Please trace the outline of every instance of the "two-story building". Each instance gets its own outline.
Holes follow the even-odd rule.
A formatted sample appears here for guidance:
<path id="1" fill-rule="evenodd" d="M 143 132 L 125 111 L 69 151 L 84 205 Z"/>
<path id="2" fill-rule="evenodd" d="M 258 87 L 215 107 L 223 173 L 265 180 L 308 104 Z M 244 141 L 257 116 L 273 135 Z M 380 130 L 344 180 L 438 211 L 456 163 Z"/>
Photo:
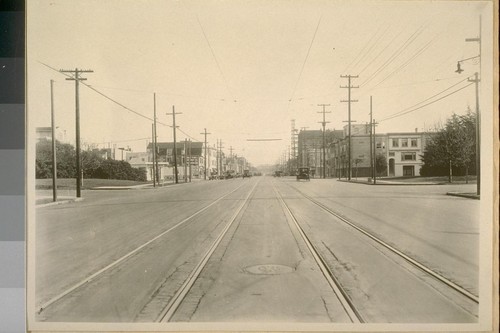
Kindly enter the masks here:
<path id="1" fill-rule="evenodd" d="M 429 138 L 429 134 L 424 132 L 405 132 L 401 133 L 387 133 L 388 148 L 387 151 L 388 177 L 415 176 L 420 175 L 420 169 L 423 164 L 422 155 L 423 155 L 426 143 Z"/>

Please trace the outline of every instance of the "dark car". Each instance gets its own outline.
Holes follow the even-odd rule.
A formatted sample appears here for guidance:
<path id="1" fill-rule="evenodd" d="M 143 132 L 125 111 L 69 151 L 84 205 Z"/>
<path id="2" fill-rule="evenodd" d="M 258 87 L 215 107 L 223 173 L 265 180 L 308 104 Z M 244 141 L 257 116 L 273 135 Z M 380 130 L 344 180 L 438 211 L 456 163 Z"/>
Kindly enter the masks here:
<path id="1" fill-rule="evenodd" d="M 244 170 L 243 174 L 243 178 L 248 177 L 249 179 L 252 175 L 250 172 L 250 170 Z"/>
<path id="2" fill-rule="evenodd" d="M 302 168 L 298 168 L 297 175 L 297 177 L 296 175 L 297 180 L 303 179 L 308 180 L 310 180 L 309 169 L 310 168 L 304 167 L 300 167 Z"/>

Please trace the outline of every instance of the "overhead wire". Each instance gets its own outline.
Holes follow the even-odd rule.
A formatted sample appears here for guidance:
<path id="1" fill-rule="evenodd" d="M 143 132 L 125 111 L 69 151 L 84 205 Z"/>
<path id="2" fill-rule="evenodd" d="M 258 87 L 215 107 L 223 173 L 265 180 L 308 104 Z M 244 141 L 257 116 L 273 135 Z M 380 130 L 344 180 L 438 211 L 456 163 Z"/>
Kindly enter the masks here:
<path id="1" fill-rule="evenodd" d="M 361 58 L 354 64 L 353 68 L 356 68 L 360 62 L 366 58 L 370 53 L 375 46 L 379 44 L 377 43 L 384 37 L 388 30 L 389 30 L 390 26 L 388 26 L 385 31 L 383 31 L 380 35 L 372 44 L 366 52 L 361 51 L 363 53 Z"/>
<path id="2" fill-rule="evenodd" d="M 375 60 L 379 58 L 379 57 L 387 48 L 388 47 L 403 33 L 403 30 L 400 30 L 399 33 L 394 36 L 385 47 L 382 47 L 382 48 L 378 54 L 373 58 L 372 59 L 357 75 L 361 75 L 366 69 L 372 65 Z"/>
<path id="3" fill-rule="evenodd" d="M 380 81 L 374 86 L 370 88 L 370 89 L 366 92 L 371 91 L 377 87 L 395 74 L 407 66 L 415 59 L 421 54 L 427 50 L 434 41 L 435 40 L 432 40 L 427 43 L 405 62 L 391 72 L 387 75 Z"/>
<path id="4" fill-rule="evenodd" d="M 313 44 L 318 30 L 321 22 L 322 16 L 320 16 L 310 44 L 305 58 L 302 64 L 300 72 L 296 82 L 295 83 L 291 96 L 289 100 L 288 107 L 289 107 L 291 102 L 294 98 L 296 91 L 297 88 L 301 78 L 307 61 Z"/>
<path id="5" fill-rule="evenodd" d="M 460 91 L 472 85 L 473 83 L 469 84 L 440 97 L 437 99 L 423 105 L 417 106 L 436 97 L 465 81 L 469 79 L 467 78 L 459 82 L 432 96 L 410 107 L 404 109 L 386 117 L 379 119 L 380 122 L 392 119 L 415 111 L 435 103 Z"/>
<path id="6" fill-rule="evenodd" d="M 368 77 L 364 82 L 360 83 L 360 86 L 364 86 L 372 80 L 382 71 L 398 57 L 403 51 L 407 49 L 409 45 L 411 45 L 422 32 L 424 28 L 421 26 L 390 56 L 387 60 Z"/>
<path id="7" fill-rule="evenodd" d="M 80 81 L 80 83 L 102 96 L 123 108 L 130 112 L 150 121 L 154 122 L 154 119 L 144 115 L 126 106 L 96 89 L 90 85 L 86 83 Z M 69 77 L 73 77 L 69 74 L 61 72 L 53 67 L 49 65 L 39 61 L 39 63 L 63 75 Z M 187 136 L 194 140 L 198 141 L 200 140 L 195 139 L 187 133 L 179 128 L 180 131 Z M 156 123 L 165 126 L 171 126 L 157 120 Z"/>
<path id="8" fill-rule="evenodd" d="M 217 58 L 210 42 L 199 19 L 199 16 L 196 14 L 197 21 L 199 25 L 205 39 L 208 45 L 210 50 L 218 69 L 221 76 L 222 77 L 225 84 L 227 90 L 231 98 L 235 103 L 237 101 L 236 100 L 230 89 L 226 78 L 224 74 Z"/>

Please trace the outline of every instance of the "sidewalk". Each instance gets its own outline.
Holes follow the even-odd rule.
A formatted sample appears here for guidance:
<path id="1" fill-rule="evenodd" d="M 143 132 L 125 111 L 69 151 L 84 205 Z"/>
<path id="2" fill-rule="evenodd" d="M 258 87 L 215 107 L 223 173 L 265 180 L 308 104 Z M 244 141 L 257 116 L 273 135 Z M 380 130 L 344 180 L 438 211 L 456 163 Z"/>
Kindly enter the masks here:
<path id="1" fill-rule="evenodd" d="M 48 190 L 36 190 L 39 192 L 36 196 L 36 207 L 43 207 L 63 204 L 71 202 L 78 202 L 83 200 L 83 198 L 77 198 L 71 195 L 58 195 L 56 202 L 53 201 L 53 197 L 50 193 L 52 192 Z M 141 185 L 119 186 L 102 186 L 86 189 L 86 191 L 103 190 L 131 190 L 152 189 L 154 188 L 153 184 L 139 184 Z M 177 184 L 170 182 L 161 184 L 156 188 L 161 188 L 165 187 L 176 186 L 198 182 L 204 179 L 192 179 L 192 182 L 185 183 L 181 181 Z M 65 192 L 70 192 L 74 192 L 66 190 Z"/>
<path id="2" fill-rule="evenodd" d="M 450 196 L 462 197 L 463 198 L 473 199 L 480 200 L 480 195 L 478 195 L 475 193 L 470 193 L 452 192 L 447 192 L 446 194 Z"/>
<path id="3" fill-rule="evenodd" d="M 83 198 L 79 198 L 70 196 L 59 196 L 57 197 L 57 201 L 53 202 L 53 197 L 51 196 L 41 195 L 43 196 L 37 196 L 36 198 L 36 202 L 35 204 L 37 208 L 39 207 L 43 207 L 57 205 L 64 204 L 72 202 L 76 202 L 83 201 Z"/>
<path id="4" fill-rule="evenodd" d="M 373 181 L 363 180 L 357 180 L 353 179 L 349 180 L 342 179 L 338 179 L 337 181 L 353 183 L 368 185 L 399 185 L 397 186 L 406 185 L 416 186 L 419 185 L 441 185 L 445 183 L 443 182 L 433 182 L 429 181 L 421 182 L 404 182 L 379 179 L 376 180 L 376 184 L 373 183 Z"/>
<path id="5" fill-rule="evenodd" d="M 150 189 L 155 188 L 152 183 L 150 184 L 145 184 L 126 186 L 103 186 L 90 188 L 90 190 L 121 190 L 142 189 Z M 176 185 L 188 184 L 193 183 L 204 180 L 202 179 L 192 179 L 192 181 L 187 183 L 183 180 L 179 179 L 179 183 L 177 184 L 170 180 L 170 181 L 162 183 L 161 182 L 159 186 L 156 186 L 160 188 Z"/>

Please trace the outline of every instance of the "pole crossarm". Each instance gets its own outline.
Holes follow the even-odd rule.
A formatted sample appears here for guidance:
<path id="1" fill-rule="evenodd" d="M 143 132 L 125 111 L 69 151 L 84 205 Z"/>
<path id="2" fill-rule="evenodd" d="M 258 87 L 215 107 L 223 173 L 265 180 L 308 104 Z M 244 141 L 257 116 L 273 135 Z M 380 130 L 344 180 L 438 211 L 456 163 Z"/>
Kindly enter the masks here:
<path id="1" fill-rule="evenodd" d="M 166 115 L 172 115 L 173 117 L 173 127 L 172 125 L 173 130 L 174 146 L 173 150 L 174 160 L 174 171 L 175 175 L 174 176 L 176 185 L 178 182 L 178 177 L 177 158 L 176 139 L 176 128 L 179 126 L 176 126 L 176 123 L 175 116 L 183 113 L 180 113 L 175 111 L 175 106 L 172 106 L 172 113 L 166 113 Z"/>
<path id="2" fill-rule="evenodd" d="M 325 179 L 326 177 L 326 152 L 325 133 L 325 129 L 326 123 L 328 123 L 325 118 L 326 113 L 333 113 L 330 111 L 326 111 L 325 107 L 331 105 L 329 104 L 318 104 L 318 106 L 322 106 L 323 110 L 316 113 L 322 113 L 323 115 L 323 121 L 319 122 L 320 123 L 321 123 L 323 128 L 322 135 L 322 151 L 323 155 L 322 172 L 322 178 Z"/>
<path id="3" fill-rule="evenodd" d="M 93 70 L 88 69 L 82 70 L 76 68 L 73 70 L 60 70 L 61 73 L 71 73 L 75 76 L 71 78 L 66 78 L 66 80 L 71 80 L 75 81 L 75 117 L 76 119 L 75 124 L 76 130 L 76 145 L 75 149 L 76 155 L 76 180 L 77 184 L 76 189 L 76 197 L 79 198 L 81 197 L 82 173 L 81 165 L 80 148 L 80 121 L 79 98 L 79 82 L 87 79 L 80 77 L 80 73 L 93 73 Z"/>
<path id="4" fill-rule="evenodd" d="M 357 100 L 355 100 L 351 99 L 351 89 L 354 88 L 359 88 L 359 86 L 353 86 L 351 83 L 351 79 L 354 78 L 358 78 L 358 75 L 340 75 L 341 78 L 347 78 L 348 82 L 347 86 L 340 86 L 340 88 L 347 88 L 348 90 L 348 99 L 346 100 L 341 100 L 341 102 L 347 102 L 348 104 L 348 180 L 351 180 L 352 159 L 351 154 L 352 156 L 351 137 L 351 103 L 353 102 L 357 102 Z"/>
<path id="5" fill-rule="evenodd" d="M 208 135 L 212 134 L 206 131 L 208 130 L 205 128 L 204 127 L 204 131 L 205 132 L 199 133 L 204 135 L 204 180 L 206 180 L 207 176 L 207 135 Z"/>

